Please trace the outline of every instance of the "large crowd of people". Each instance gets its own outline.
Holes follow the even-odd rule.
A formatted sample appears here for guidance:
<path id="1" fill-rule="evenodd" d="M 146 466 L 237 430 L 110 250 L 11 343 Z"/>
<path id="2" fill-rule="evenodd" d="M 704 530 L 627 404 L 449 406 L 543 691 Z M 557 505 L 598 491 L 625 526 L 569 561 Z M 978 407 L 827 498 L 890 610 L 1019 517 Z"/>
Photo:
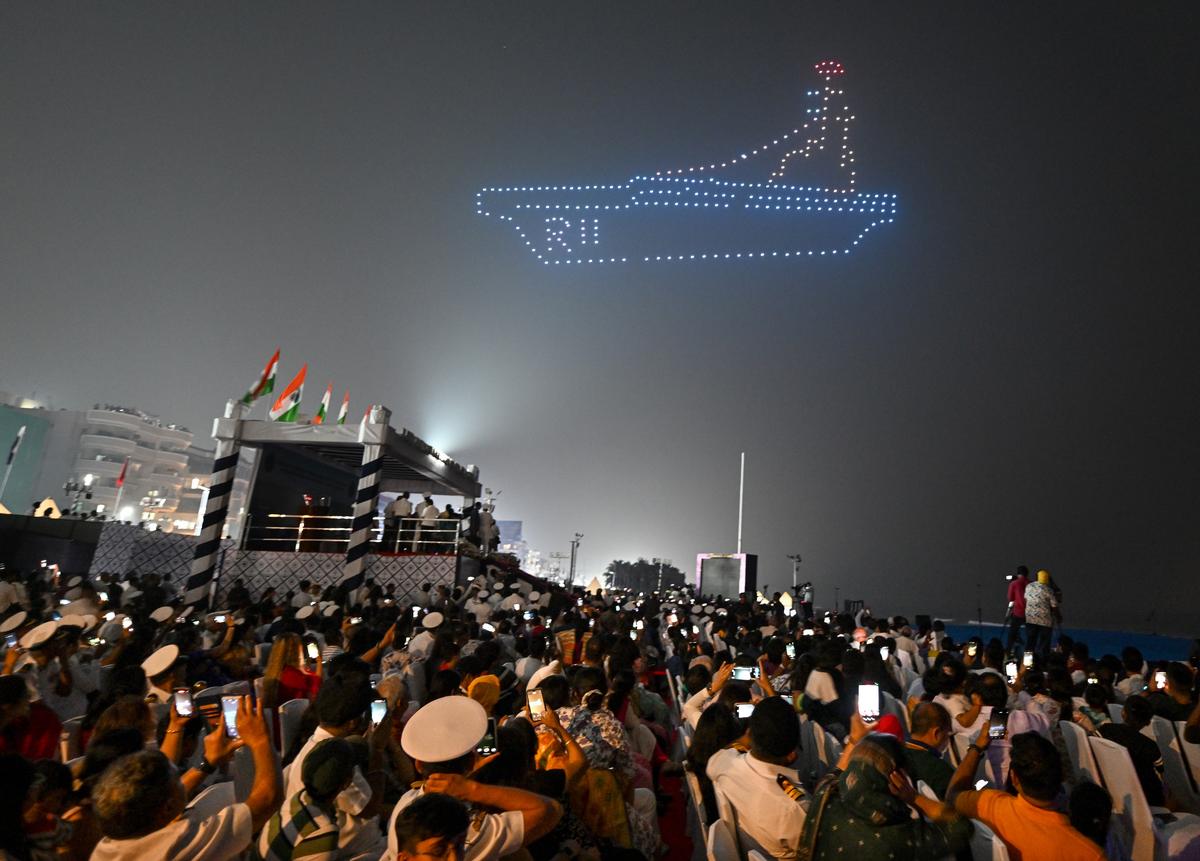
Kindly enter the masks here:
<path id="1" fill-rule="evenodd" d="M 1113 799 L 1101 784 L 1071 765 L 1076 732 L 1103 739 L 1127 751 L 1157 827 L 1196 836 L 1183 851 L 1200 852 L 1200 824 L 1164 778 L 1162 750 L 1149 729 L 1156 716 L 1182 722 L 1181 741 L 1200 743 L 1195 651 L 1189 662 L 1149 661 L 1133 647 L 1118 655 L 1091 655 L 1085 644 L 1038 629 L 1029 651 L 1017 639 L 952 641 L 941 624 L 831 613 L 814 618 L 803 595 L 704 597 L 688 589 L 642 594 L 569 590 L 495 569 L 465 585 L 427 584 L 409 595 L 370 581 L 350 593 L 305 581 L 252 593 L 240 580 L 230 585 L 216 611 L 187 607 L 169 580 L 155 575 L 83 577 L 44 568 L 27 574 L 8 571 L 0 588 L 0 861 L 55 859 L 358 859 L 475 861 L 512 856 L 544 861 L 577 857 L 657 860 L 683 838 L 663 813 L 690 794 L 700 824 L 730 822 L 737 851 L 781 859 L 935 859 L 968 856 L 974 830 L 989 829 L 1015 859 L 1095 859 L 1126 854 L 1130 836 L 1113 834 Z M 1022 625 L 1040 611 L 1037 589 L 1021 608 Z"/>

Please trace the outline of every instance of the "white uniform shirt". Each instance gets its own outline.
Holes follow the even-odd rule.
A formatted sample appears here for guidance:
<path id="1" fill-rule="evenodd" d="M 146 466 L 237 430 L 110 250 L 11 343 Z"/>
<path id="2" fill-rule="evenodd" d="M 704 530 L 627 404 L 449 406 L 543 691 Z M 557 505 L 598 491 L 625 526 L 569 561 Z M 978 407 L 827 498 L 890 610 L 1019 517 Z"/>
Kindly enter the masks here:
<path id="1" fill-rule="evenodd" d="M 67 660 L 72 679 L 71 691 L 65 696 L 56 693 L 59 677 L 59 659 L 52 660 L 44 667 L 37 670 L 37 687 L 41 700 L 62 720 L 84 715 L 87 711 L 88 701 L 87 695 L 97 689 L 95 666 L 93 662 L 82 663 L 77 655 L 73 655 Z"/>
<path id="2" fill-rule="evenodd" d="M 427 630 L 423 630 L 411 639 L 407 647 L 407 651 L 413 660 L 423 660 L 427 659 L 434 644 L 434 635 Z"/>
<path id="3" fill-rule="evenodd" d="M 544 664 L 539 659 L 531 657 L 523 657 L 516 662 L 515 667 L 515 673 L 523 684 L 527 684 L 529 680 Z"/>
<path id="4" fill-rule="evenodd" d="M 796 769 L 763 762 L 746 753 L 728 747 L 710 757 L 706 771 L 716 790 L 728 799 L 735 810 L 739 835 L 747 849 L 757 849 L 770 857 L 793 860 L 796 856 L 806 815 L 807 799 L 802 803 L 788 796 L 777 783 L 777 775 L 782 774 L 797 787 L 803 785 Z"/>
<path id="5" fill-rule="evenodd" d="M 152 859 L 170 859 L 174 861 L 229 861 L 239 857 L 250 845 L 252 837 L 252 815 L 246 804 L 239 803 L 222 809 L 214 815 L 204 815 L 199 811 L 189 808 L 165 827 L 142 837 L 123 840 L 101 839 L 90 857 L 92 861 L 148 861 Z"/>
<path id="6" fill-rule="evenodd" d="M 946 695 L 940 694 L 934 697 L 933 702 L 943 706 L 949 714 L 952 720 L 952 726 L 955 733 L 964 734 L 974 734 L 978 731 L 975 724 L 969 727 L 963 727 L 955 718 L 971 709 L 973 705 L 970 698 L 963 693 Z"/>
<path id="7" fill-rule="evenodd" d="M 501 813 L 490 813 L 481 817 L 473 816 L 468 829 L 462 861 L 482 861 L 501 858 L 517 852 L 524 843 L 524 816 L 519 810 Z M 387 848 L 380 861 L 395 861 L 399 849 L 395 835 L 395 823 L 401 811 L 423 794 L 423 789 L 414 789 L 404 794 L 396 805 L 389 819 L 387 829 Z"/>

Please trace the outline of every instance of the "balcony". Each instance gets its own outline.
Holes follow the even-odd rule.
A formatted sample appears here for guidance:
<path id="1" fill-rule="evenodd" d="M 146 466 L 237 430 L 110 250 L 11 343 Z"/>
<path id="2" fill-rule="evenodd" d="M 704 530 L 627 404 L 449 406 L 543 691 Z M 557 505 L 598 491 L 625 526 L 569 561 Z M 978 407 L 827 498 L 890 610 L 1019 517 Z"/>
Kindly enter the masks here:
<path id="1" fill-rule="evenodd" d="M 135 454 L 139 447 L 134 440 L 99 433 L 87 432 L 80 436 L 80 450 L 91 450 L 97 453 L 110 454 L 116 453 L 122 456 Z"/>

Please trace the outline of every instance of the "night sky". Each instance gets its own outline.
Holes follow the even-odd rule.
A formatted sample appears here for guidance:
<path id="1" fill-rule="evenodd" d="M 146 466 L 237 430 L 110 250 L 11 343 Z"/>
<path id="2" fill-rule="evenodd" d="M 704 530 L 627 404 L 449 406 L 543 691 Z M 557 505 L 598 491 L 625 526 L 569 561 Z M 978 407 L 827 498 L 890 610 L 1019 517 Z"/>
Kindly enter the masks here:
<path id="1" fill-rule="evenodd" d="M 497 3 L 2 3 L 0 13 L 0 387 L 72 408 L 98 401 L 131 404 L 206 433 L 226 397 L 241 395 L 276 345 L 282 348 L 281 386 L 307 360 L 309 413 L 327 382 L 350 388 L 355 419 L 370 401 L 502 489 L 497 516 L 521 520 L 534 547 L 565 552 L 572 532 L 584 532 L 579 571 L 586 580 L 615 557 L 664 556 L 691 571 L 696 552 L 734 550 L 739 451 L 747 451 L 745 549 L 760 554 L 760 583 L 791 584 L 787 553 L 801 553 L 819 603 L 861 596 L 880 613 L 927 611 L 967 619 L 983 583 L 986 618 L 1003 615 L 1004 576 L 1018 564 L 1049 568 L 1065 590 L 1067 623 L 1194 634 L 1194 579 L 1200 565 L 1197 434 L 1200 21 L 1194 4 L 883 4 L 522 2 Z M 556 268 L 539 265 L 509 229 L 474 214 L 473 194 L 484 185 L 618 182 L 635 174 L 727 158 L 799 125 L 814 63 L 833 57 L 845 63 L 861 189 L 899 194 L 899 219 L 845 259 Z"/>

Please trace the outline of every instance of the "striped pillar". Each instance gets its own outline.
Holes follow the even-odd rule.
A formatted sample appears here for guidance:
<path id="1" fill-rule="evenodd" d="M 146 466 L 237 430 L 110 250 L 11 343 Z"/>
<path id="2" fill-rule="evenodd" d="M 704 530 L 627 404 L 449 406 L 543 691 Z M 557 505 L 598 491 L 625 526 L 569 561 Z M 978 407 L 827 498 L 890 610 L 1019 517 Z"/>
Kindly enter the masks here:
<path id="1" fill-rule="evenodd" d="M 229 500 L 240 452 L 240 445 L 236 431 L 229 436 L 217 438 L 214 464 L 199 535 L 195 548 L 189 576 L 186 584 L 184 600 L 187 605 L 202 610 L 207 609 L 219 560 L 221 537 L 228 512 Z M 240 402 L 232 401 L 227 404 L 225 418 L 239 421 L 245 409 Z"/>
<path id="2" fill-rule="evenodd" d="M 363 451 L 349 540 L 342 574 L 339 584 L 342 595 L 346 596 L 362 586 L 371 530 L 375 527 L 380 482 L 382 477 L 383 446 L 374 440 L 379 438 L 381 434 L 371 433 L 379 428 L 364 428 L 360 435 L 363 445 Z M 387 417 L 390 413 L 382 408 L 372 407 L 370 411 L 371 425 L 383 424 L 382 432 L 386 433 Z"/>

